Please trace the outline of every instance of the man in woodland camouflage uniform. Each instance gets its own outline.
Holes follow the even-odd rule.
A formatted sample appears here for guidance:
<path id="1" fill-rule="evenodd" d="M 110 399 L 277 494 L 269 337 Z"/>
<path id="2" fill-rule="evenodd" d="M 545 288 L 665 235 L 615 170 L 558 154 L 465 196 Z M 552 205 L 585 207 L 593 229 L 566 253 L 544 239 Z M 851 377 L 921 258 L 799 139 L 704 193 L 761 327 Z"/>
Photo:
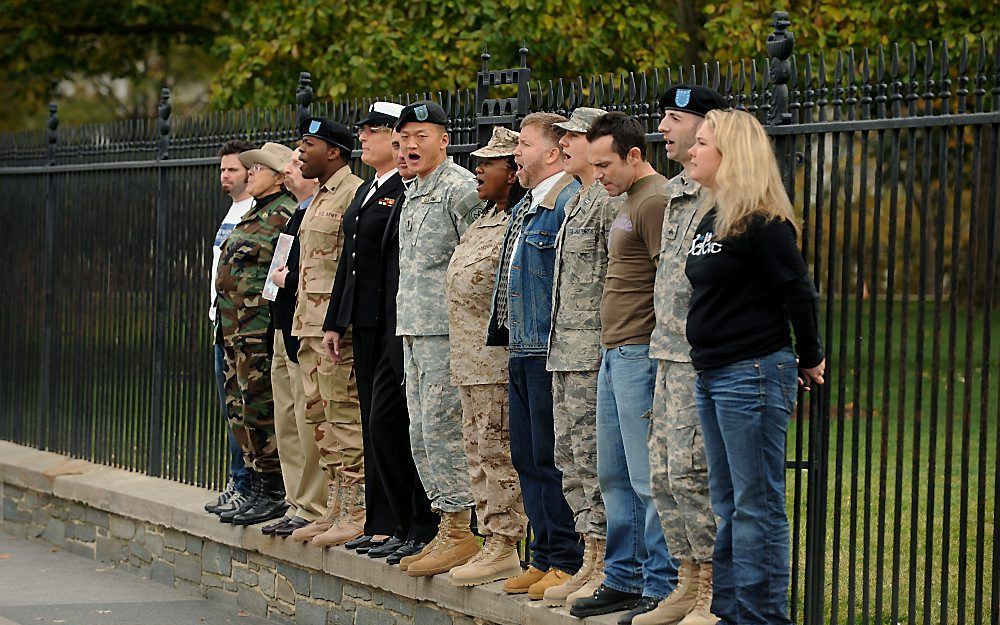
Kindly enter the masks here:
<path id="1" fill-rule="evenodd" d="M 553 372 L 553 404 L 557 466 L 562 473 L 563 491 L 574 515 L 576 532 L 584 537 L 585 550 L 582 568 L 567 582 L 547 589 L 543 597 L 547 605 L 562 605 L 579 596 L 589 596 L 601 582 L 606 525 L 605 512 L 597 477 L 596 409 L 598 371 L 600 364 L 600 304 L 607 265 L 607 235 L 621 202 L 620 198 L 611 198 L 601 183 L 594 178 L 593 168 L 588 162 L 586 133 L 594 121 L 605 114 L 604 110 L 582 107 L 574 110 L 570 121 L 554 124 L 567 132 L 561 140 L 564 171 L 580 179 L 582 187 L 566 206 L 566 219 L 558 233 L 553 292 L 553 319 L 548 348 L 547 369 Z"/>
<path id="2" fill-rule="evenodd" d="M 719 620 L 710 612 L 712 597 L 712 561 L 716 532 L 716 522 L 711 508 L 705 451 L 695 399 L 696 374 L 689 355 L 690 346 L 686 338 L 686 321 L 692 289 L 684 271 L 691 240 L 703 215 L 710 207 L 704 188 L 686 175 L 690 160 L 688 151 L 695 141 L 695 135 L 708 110 L 727 107 L 725 99 L 715 90 L 702 86 L 677 85 L 666 92 L 659 102 L 664 114 L 658 129 L 664 134 L 667 157 L 683 166 L 684 170 L 668 182 L 659 256 L 654 287 L 655 328 L 650 338 L 650 357 L 657 361 L 653 403 L 650 415 L 649 451 L 651 490 L 666 540 L 673 555 L 681 561 L 677 586 L 653 611 L 634 617 L 633 625 L 710 625 Z"/>
<path id="3" fill-rule="evenodd" d="M 262 293 L 278 236 L 295 209 L 295 201 L 282 187 L 284 167 L 291 158 L 292 149 L 275 143 L 267 143 L 260 149 L 240 153 L 239 160 L 248 170 L 247 190 L 255 199 L 255 206 L 245 214 L 222 246 L 216 281 L 218 307 L 226 359 L 226 378 L 227 410 L 234 434 L 244 451 L 246 465 L 251 468 L 251 495 L 241 507 L 220 514 L 220 521 L 248 525 L 280 517 L 286 508 L 274 423 L 274 409 L 270 381 L 270 308 Z"/>
<path id="4" fill-rule="evenodd" d="M 303 177 L 319 179 L 320 185 L 303 218 L 299 231 L 300 269 L 296 308 L 291 332 L 301 341 L 298 355 L 306 401 L 306 420 L 314 425 L 321 461 L 330 481 L 326 515 L 293 532 L 290 538 L 322 547 L 341 544 L 352 539 L 352 529 L 364 523 L 364 471 L 359 399 L 355 380 L 353 349 L 349 331 L 341 339 L 341 360 L 336 364 L 326 357 L 322 344 L 324 322 L 343 244 L 343 216 L 362 181 L 348 167 L 354 144 L 354 136 L 346 126 L 323 118 L 307 118 L 300 127 L 300 160 Z"/>
<path id="5" fill-rule="evenodd" d="M 445 572 L 468 561 L 480 548 L 470 530 L 473 501 L 470 478 L 463 446 L 462 411 L 458 390 L 450 384 L 449 321 L 445 285 L 446 269 L 459 239 L 484 205 L 479 200 L 473 175 L 447 157 L 449 119 L 440 105 L 430 101 L 418 101 L 401 111 L 396 129 L 400 134 L 402 149 L 410 167 L 417 175 L 417 182 L 407 190 L 399 224 L 399 287 L 397 295 L 397 335 L 403 336 L 407 402 L 409 411 L 411 447 L 417 471 L 434 508 L 442 514 L 437 536 L 419 553 L 402 559 L 399 564 L 412 576 L 425 576 Z"/>

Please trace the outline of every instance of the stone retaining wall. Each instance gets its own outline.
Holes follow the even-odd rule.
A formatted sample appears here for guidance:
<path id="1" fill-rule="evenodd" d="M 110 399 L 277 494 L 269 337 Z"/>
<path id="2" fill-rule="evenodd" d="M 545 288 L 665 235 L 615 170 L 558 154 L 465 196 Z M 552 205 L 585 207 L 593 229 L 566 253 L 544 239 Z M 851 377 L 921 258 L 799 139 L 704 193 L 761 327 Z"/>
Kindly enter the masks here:
<path id="1" fill-rule="evenodd" d="M 0 531 L 22 538 L 39 538 L 70 551 L 212 599 L 253 615 L 301 625 L 512 625 L 516 624 L 565 625 L 615 622 L 613 616 L 581 621 L 560 610 L 551 610 L 524 598 L 504 596 L 499 583 L 470 589 L 456 588 L 442 578 L 413 578 L 379 560 L 374 560 L 340 548 L 322 549 L 261 535 L 257 527 L 243 528 L 219 523 L 214 515 L 207 514 L 200 508 L 213 494 L 203 489 L 76 460 L 0 441 Z"/>

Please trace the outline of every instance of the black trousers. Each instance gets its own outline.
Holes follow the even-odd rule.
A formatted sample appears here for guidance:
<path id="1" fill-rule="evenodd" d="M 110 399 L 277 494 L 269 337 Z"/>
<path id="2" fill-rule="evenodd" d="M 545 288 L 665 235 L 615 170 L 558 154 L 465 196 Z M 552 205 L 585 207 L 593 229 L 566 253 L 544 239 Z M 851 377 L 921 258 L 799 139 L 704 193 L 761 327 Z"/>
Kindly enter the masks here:
<path id="1" fill-rule="evenodd" d="M 365 495 L 366 513 L 364 531 L 365 535 L 392 535 L 396 530 L 398 522 L 388 501 L 384 484 L 386 476 L 381 473 L 374 457 L 372 436 L 373 428 L 371 419 L 373 398 L 373 388 L 376 366 L 381 353 L 382 336 L 384 331 L 377 328 L 353 328 L 353 341 L 356 377 L 360 407 L 365 473 Z"/>
<path id="2" fill-rule="evenodd" d="M 393 357 L 401 363 L 402 339 L 382 330 L 380 355 L 375 368 L 370 421 L 371 445 L 365 437 L 365 461 L 367 466 L 369 448 L 381 479 L 385 495 L 398 525 L 393 535 L 404 540 L 429 541 L 437 532 L 439 516 L 431 510 L 430 502 L 418 477 L 411 450 L 409 436 L 409 419 L 402 377 L 393 367 Z"/>

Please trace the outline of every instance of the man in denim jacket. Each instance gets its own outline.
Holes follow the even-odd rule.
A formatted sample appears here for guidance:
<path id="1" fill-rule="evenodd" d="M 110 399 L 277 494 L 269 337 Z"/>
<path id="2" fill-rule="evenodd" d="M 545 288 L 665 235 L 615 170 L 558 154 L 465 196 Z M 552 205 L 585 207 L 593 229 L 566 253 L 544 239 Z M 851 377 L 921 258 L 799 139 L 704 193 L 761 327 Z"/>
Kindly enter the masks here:
<path id="1" fill-rule="evenodd" d="M 525 509 L 534 533 L 531 566 L 524 574 L 507 580 L 503 589 L 510 594 L 528 593 L 531 599 L 540 600 L 547 588 L 565 583 L 581 567 L 582 547 L 574 526 L 573 514 L 562 492 L 562 476 L 554 461 L 554 435 L 551 373 L 546 370 L 546 354 L 551 318 L 556 236 L 565 217 L 564 208 L 580 187 L 580 183 L 562 171 L 560 140 L 562 133 L 554 124 L 567 121 L 563 116 L 547 113 L 534 113 L 524 118 L 515 154 L 520 183 L 530 191 L 513 210 L 503 243 L 487 338 L 487 345 L 508 345 L 510 353 L 509 416 L 512 460 L 520 480 Z"/>

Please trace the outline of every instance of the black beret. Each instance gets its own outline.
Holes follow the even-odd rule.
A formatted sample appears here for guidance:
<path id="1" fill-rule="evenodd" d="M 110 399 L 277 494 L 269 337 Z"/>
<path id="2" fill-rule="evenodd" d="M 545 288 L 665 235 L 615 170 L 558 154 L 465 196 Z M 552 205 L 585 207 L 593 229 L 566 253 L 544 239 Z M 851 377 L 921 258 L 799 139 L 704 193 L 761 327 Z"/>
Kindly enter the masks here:
<path id="1" fill-rule="evenodd" d="M 450 121 L 444 109 L 438 104 L 432 101 L 426 100 L 416 102 L 405 107 L 400 114 L 398 121 L 395 126 L 395 130 L 398 131 L 407 123 L 412 122 L 425 122 L 440 125 L 446 128 Z"/>
<path id="2" fill-rule="evenodd" d="M 729 105 L 724 97 L 717 91 L 707 86 L 679 84 L 668 89 L 660 99 L 659 103 L 662 111 L 673 110 L 687 112 L 704 117 L 709 111 L 717 109 L 728 109 Z"/>
<path id="3" fill-rule="evenodd" d="M 319 138 L 335 147 L 340 148 L 346 158 L 350 158 L 353 150 L 354 136 L 351 130 L 346 126 L 338 122 L 318 117 L 311 117 L 302 121 L 299 128 L 300 137 L 311 136 Z"/>

